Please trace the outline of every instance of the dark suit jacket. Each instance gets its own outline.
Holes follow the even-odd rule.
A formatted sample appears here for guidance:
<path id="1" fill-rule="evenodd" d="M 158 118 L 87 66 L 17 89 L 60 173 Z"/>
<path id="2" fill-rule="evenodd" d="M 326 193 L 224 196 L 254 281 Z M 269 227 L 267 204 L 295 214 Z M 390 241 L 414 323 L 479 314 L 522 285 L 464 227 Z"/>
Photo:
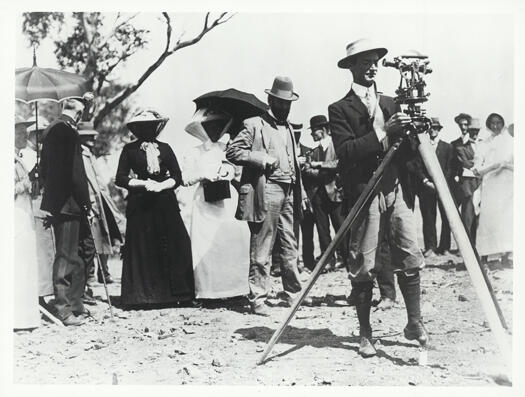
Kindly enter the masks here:
<path id="1" fill-rule="evenodd" d="M 330 105 L 328 109 L 331 133 L 339 163 L 339 170 L 342 181 L 347 209 L 353 205 L 378 166 L 382 155 L 382 147 L 373 129 L 373 120 L 369 117 L 368 110 L 359 97 L 351 90 L 344 98 Z M 406 141 L 399 149 L 394 162 L 398 166 L 399 176 L 403 189 L 405 200 L 410 208 L 413 206 L 414 196 L 413 191 L 406 166 L 406 162 L 412 159 L 415 153 L 411 147 L 410 142 Z M 379 103 L 385 122 L 396 112 L 400 111 L 400 107 L 394 103 L 393 98 L 381 95 Z"/>
<path id="2" fill-rule="evenodd" d="M 325 152 L 320 144 L 309 152 L 310 161 L 323 163 L 321 168 L 312 168 L 307 166 L 303 166 L 302 173 L 306 193 L 311 202 L 318 189 L 321 188 L 325 189 L 331 202 L 342 202 L 342 197 L 339 186 L 340 182 L 337 173 L 338 160 L 327 160 L 326 157 L 328 149 Z"/>
<path id="3" fill-rule="evenodd" d="M 436 151 L 436 155 L 446 180 L 450 186 L 450 182 L 453 170 L 454 152 L 451 144 L 445 142 L 440 140 L 437 145 Z M 418 155 L 410 162 L 407 165 L 414 177 L 415 186 L 418 192 L 422 191 L 423 188 L 422 183 L 425 178 L 430 179 L 430 176 L 420 156 Z"/>
<path id="4" fill-rule="evenodd" d="M 253 117 L 245 120 L 243 128 L 235 138 L 228 143 L 225 157 L 234 164 L 243 166 L 239 192 L 239 201 L 236 215 L 236 219 L 254 222 L 263 222 L 267 210 L 264 198 L 266 179 L 264 159 L 267 153 L 269 142 L 268 134 L 274 132 L 277 128 L 270 114 L 266 113 L 259 117 Z M 294 215 L 297 220 L 302 218 L 301 200 L 307 196 L 302 186 L 301 173 L 297 159 L 295 144 L 294 146 L 295 168 L 296 182 L 293 187 L 294 201 Z M 293 131 L 288 124 L 288 130 L 294 143 Z"/>
<path id="5" fill-rule="evenodd" d="M 41 209 L 49 212 L 54 215 L 60 214 L 79 215 L 83 212 L 87 212 L 90 208 L 90 201 L 87 178 L 82 158 L 79 135 L 70 118 L 63 115 L 51 123 L 45 131 L 41 159 L 42 176 L 44 189 Z"/>
<path id="6" fill-rule="evenodd" d="M 465 144 L 462 141 L 456 144 L 455 149 L 455 157 L 456 163 L 459 169 L 459 181 L 457 189 L 456 198 L 460 201 L 472 196 L 473 192 L 480 186 L 480 179 L 475 177 L 467 177 L 463 176 L 463 168 L 470 169 L 474 166 L 474 147 L 470 141 Z"/>

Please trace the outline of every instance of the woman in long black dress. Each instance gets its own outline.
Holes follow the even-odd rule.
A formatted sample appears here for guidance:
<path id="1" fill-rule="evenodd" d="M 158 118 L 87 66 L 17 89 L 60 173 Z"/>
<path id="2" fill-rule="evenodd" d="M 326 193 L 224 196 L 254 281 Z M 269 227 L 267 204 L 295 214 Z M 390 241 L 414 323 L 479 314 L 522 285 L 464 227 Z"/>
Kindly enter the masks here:
<path id="1" fill-rule="evenodd" d="M 190 239 L 181 217 L 177 199 L 174 190 L 182 182 L 180 169 L 174 153 L 169 145 L 155 139 L 169 119 L 160 116 L 157 112 L 149 110 L 138 113 L 126 126 L 139 139 L 124 146 L 119 162 L 116 178 L 116 185 L 128 190 L 126 214 L 127 222 L 125 246 L 123 252 L 123 261 L 121 295 L 122 304 L 126 306 L 142 306 L 154 304 L 167 304 L 192 300 L 194 296 L 194 282 Z"/>

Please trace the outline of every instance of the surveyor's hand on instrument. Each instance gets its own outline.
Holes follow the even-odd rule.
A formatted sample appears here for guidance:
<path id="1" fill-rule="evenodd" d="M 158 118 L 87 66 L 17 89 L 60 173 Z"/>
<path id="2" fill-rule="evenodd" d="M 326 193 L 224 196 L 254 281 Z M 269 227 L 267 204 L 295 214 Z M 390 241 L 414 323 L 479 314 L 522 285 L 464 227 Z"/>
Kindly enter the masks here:
<path id="1" fill-rule="evenodd" d="M 411 121 L 410 117 L 404 113 L 398 112 L 392 115 L 385 124 L 385 130 L 388 135 L 398 135 L 404 131 Z"/>

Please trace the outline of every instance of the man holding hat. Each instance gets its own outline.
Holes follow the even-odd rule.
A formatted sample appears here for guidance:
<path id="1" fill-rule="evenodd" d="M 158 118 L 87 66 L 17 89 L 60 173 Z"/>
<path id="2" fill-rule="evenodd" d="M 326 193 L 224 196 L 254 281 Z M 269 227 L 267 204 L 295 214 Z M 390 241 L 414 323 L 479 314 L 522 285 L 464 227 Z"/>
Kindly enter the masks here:
<path id="1" fill-rule="evenodd" d="M 414 197 L 406 163 L 413 159 L 414 153 L 409 141 L 405 141 L 399 149 L 393 161 L 387 169 L 369 206 L 361 215 L 360 223 L 351 232 L 351 246 L 357 250 L 349 255 L 349 275 L 356 298 L 356 310 L 360 328 L 360 341 L 359 354 L 365 357 L 375 356 L 376 351 L 372 343 L 372 330 L 370 321 L 373 281 L 384 261 L 379 260 L 378 246 L 385 236 L 390 248 L 391 265 L 397 275 L 398 283 L 404 299 L 407 312 L 408 322 L 404 330 L 405 339 L 418 341 L 422 345 L 428 341 L 428 334 L 422 322 L 420 307 L 420 282 L 419 271 L 425 264 L 417 242 L 416 224 L 413 212 Z M 347 56 L 338 62 L 338 67 L 351 70 L 353 82 L 349 93 L 342 99 L 332 104 L 328 108 L 331 132 L 338 159 L 347 210 L 351 208 L 380 163 L 382 157 L 396 136 L 403 133 L 411 120 L 391 98 L 380 94 L 377 90 L 375 79 L 378 69 L 378 61 L 387 53 L 387 49 L 376 46 L 368 39 L 362 39 L 353 42 L 347 46 Z"/>
<path id="2" fill-rule="evenodd" d="M 477 216 L 475 212 L 475 205 L 473 199 L 474 192 L 480 185 L 480 179 L 476 176 L 472 170 L 474 163 L 475 150 L 478 134 L 481 128 L 479 120 L 472 117 L 467 128 L 467 133 L 463 134 L 460 142 L 454 141 L 453 143 L 458 173 L 458 181 L 456 198 L 460 209 L 461 217 L 472 244 L 475 246 L 477 225 Z"/>
<path id="3" fill-rule="evenodd" d="M 319 237 L 321 253 L 324 253 L 331 241 L 330 230 L 330 220 L 336 233 L 344 219 L 342 213 L 342 191 L 339 185 L 339 179 L 336 170 L 338 162 L 329 129 L 329 123 L 325 115 L 315 115 L 310 120 L 310 127 L 312 139 L 319 144 L 310 152 L 309 159 L 304 166 L 305 189 L 312 206 Z M 339 258 L 346 258 L 345 242 L 338 249 Z M 333 269 L 337 267 L 335 257 L 331 257 L 328 267 Z M 308 177 L 309 183 L 305 183 Z"/>
<path id="4" fill-rule="evenodd" d="M 79 244 L 90 235 L 87 218 L 92 215 L 87 178 L 82 158 L 79 134 L 77 130 L 77 123 L 82 115 L 85 105 L 79 100 L 71 99 L 62 102 L 62 114 L 50 124 L 44 133 L 45 136 L 42 149 L 41 172 L 44 188 L 41 209 L 51 213 L 56 242 L 56 251 L 53 269 L 54 308 L 59 319 L 67 326 L 83 325 L 85 311 L 82 300 L 85 284 L 85 271 L 79 250 L 83 248 Z"/>
<path id="5" fill-rule="evenodd" d="M 297 243 L 294 232 L 294 223 L 299 222 L 307 199 L 301 183 L 301 177 L 292 128 L 287 120 L 292 102 L 299 98 L 293 90 L 291 78 L 277 76 L 274 81 L 272 88 L 264 91 L 268 94 L 269 111 L 261 116 L 250 118 L 244 121 L 244 127 L 228 145 L 226 155 L 227 159 L 237 165 L 243 165 L 236 219 L 247 221 L 251 232 L 249 281 L 250 289 L 249 297 L 253 313 L 260 315 L 269 315 L 268 307 L 265 303 L 270 289 L 269 280 L 272 252 L 275 244 L 278 249 L 276 254 L 280 259 L 285 304 L 290 305 L 301 288 L 297 266 Z"/>
<path id="6" fill-rule="evenodd" d="M 91 229 L 92 235 L 83 242 L 85 246 L 82 259 L 86 268 L 86 290 L 84 298 L 84 303 L 94 303 L 92 295 L 91 285 L 93 281 L 95 272 L 94 259 L 97 252 L 100 261 L 97 273 L 98 282 L 101 283 L 105 280 L 107 284 L 114 283 L 107 266 L 108 257 L 113 251 L 114 242 L 119 241 L 122 243 L 122 237 L 119 230 L 117 222 L 118 210 L 106 190 L 100 182 L 99 172 L 95 164 L 95 158 L 92 152 L 94 145 L 95 139 L 98 133 L 90 122 L 79 122 L 78 127 L 82 151 L 82 157 L 87 178 L 91 205 L 94 216 L 91 221 Z"/>
<path id="7" fill-rule="evenodd" d="M 443 208 L 438 199 L 436 189 L 425 166 L 419 155 L 408 165 L 414 176 L 416 187 L 416 191 L 418 195 L 423 224 L 423 233 L 425 249 L 424 257 L 430 257 L 436 254 L 445 254 L 450 250 L 451 238 L 451 233 L 449 224 Z M 444 142 L 439 139 L 439 131 L 443 128 L 438 118 L 431 118 L 430 141 L 433 147 L 446 180 L 450 184 L 454 154 L 451 144 Z M 436 224 L 437 206 L 439 206 L 441 221 L 441 235 L 438 247 L 437 243 Z"/>

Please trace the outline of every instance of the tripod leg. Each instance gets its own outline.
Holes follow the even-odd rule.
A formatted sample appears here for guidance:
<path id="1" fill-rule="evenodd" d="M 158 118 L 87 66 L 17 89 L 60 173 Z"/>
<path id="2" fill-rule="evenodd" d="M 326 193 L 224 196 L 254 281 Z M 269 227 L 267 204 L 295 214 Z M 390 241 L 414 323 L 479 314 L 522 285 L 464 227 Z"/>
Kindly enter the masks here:
<path id="1" fill-rule="evenodd" d="M 327 263 L 329 258 L 334 254 L 335 250 L 342 241 L 360 214 L 367 205 L 374 194 L 386 168 L 388 167 L 399 147 L 405 138 L 401 137 L 389 149 L 380 165 L 374 173 L 361 194 L 352 208 L 331 242 L 319 260 L 308 281 L 293 304 L 286 318 L 272 336 L 266 348 L 257 363 L 258 365 L 263 364 L 266 358 L 293 317 L 298 309 L 300 305 L 311 289 Z"/>
<path id="2" fill-rule="evenodd" d="M 494 336 L 502 354 L 509 364 L 511 362 L 511 350 L 507 341 L 507 337 L 499 317 L 497 308 L 493 300 L 476 256 L 451 195 L 434 150 L 431 146 L 428 135 L 424 134 L 418 134 L 420 144 L 418 149 L 425 165 L 433 181 L 459 249 L 462 256 L 476 292 L 486 316 Z"/>

